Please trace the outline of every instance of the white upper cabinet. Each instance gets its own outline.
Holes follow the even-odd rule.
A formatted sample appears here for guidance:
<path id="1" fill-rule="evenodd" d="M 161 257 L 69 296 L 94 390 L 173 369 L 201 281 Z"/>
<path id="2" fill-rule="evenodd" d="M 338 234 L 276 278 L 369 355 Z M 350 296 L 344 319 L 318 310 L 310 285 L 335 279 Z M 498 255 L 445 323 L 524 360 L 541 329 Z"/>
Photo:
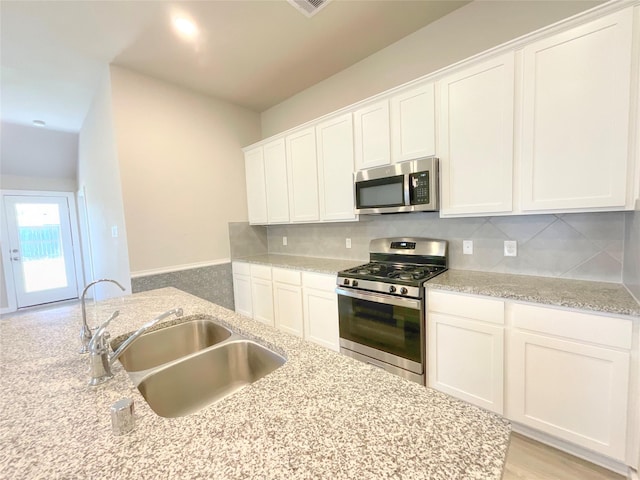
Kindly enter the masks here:
<path id="1" fill-rule="evenodd" d="M 304 130 L 286 136 L 287 156 L 287 168 L 289 175 L 289 191 L 290 221 L 295 222 L 319 221 L 318 179 L 316 155 L 316 147 L 315 128 L 311 127 Z"/>
<path id="2" fill-rule="evenodd" d="M 528 45 L 523 50 L 523 90 L 521 158 L 522 166 L 522 209 L 526 211 L 602 207 L 623 208 L 627 201 L 627 189 L 632 41 L 632 8 L 622 11 Z"/>
<path id="3" fill-rule="evenodd" d="M 389 103 L 386 99 L 359 109 L 354 112 L 355 161 L 357 170 L 378 166 L 391 164 L 390 148 L 390 134 Z"/>
<path id="4" fill-rule="evenodd" d="M 321 123 L 316 128 L 320 202 L 320 216 L 323 221 L 352 220 L 356 218 L 355 211 L 354 188 L 353 180 L 354 164 L 353 122 L 351 112 Z"/>
<path id="5" fill-rule="evenodd" d="M 265 170 L 262 146 L 246 152 L 245 153 L 245 174 L 247 194 L 248 216 L 250 224 L 264 224 L 268 222 L 265 180 Z"/>
<path id="6" fill-rule="evenodd" d="M 285 223 L 289 221 L 289 204 L 287 166 L 287 161 L 285 151 L 285 142 L 282 138 L 264 145 L 265 180 L 266 186 L 266 200 L 268 207 L 268 223 Z"/>
<path id="7" fill-rule="evenodd" d="M 399 93 L 391 98 L 391 136 L 392 158 L 393 162 L 398 162 L 435 155 L 435 107 L 434 84 L 430 83 Z"/>
<path id="8" fill-rule="evenodd" d="M 474 64 L 443 78 L 439 83 L 440 104 L 439 149 L 441 176 L 441 216 L 512 212 L 514 101 L 514 52 L 509 52 L 483 62 Z"/>

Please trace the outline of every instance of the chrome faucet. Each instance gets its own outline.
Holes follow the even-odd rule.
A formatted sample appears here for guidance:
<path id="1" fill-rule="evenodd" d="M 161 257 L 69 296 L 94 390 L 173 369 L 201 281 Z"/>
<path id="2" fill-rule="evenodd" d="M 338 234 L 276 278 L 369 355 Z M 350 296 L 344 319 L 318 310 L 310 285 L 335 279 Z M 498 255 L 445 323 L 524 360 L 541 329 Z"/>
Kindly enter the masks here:
<path id="1" fill-rule="evenodd" d="M 86 285 L 82 293 L 81 297 L 82 315 L 83 323 L 80 335 L 81 344 L 81 348 L 79 353 L 89 353 L 89 342 L 91 341 L 92 337 L 91 329 L 89 327 L 87 323 L 86 315 L 85 296 L 90 287 L 102 282 L 110 282 L 115 284 L 123 291 L 125 291 L 125 287 L 124 287 L 118 282 L 114 280 L 110 279 L 100 279 L 90 283 Z"/>
<path id="2" fill-rule="evenodd" d="M 110 318 L 100 326 L 92 338 L 89 344 L 91 378 L 89 382 L 90 386 L 99 385 L 114 376 L 110 368 L 116 360 L 122 355 L 131 344 L 135 340 L 160 321 L 172 315 L 180 318 L 183 314 L 183 308 L 176 308 L 161 314 L 143 325 L 134 333 L 127 338 L 118 348 L 115 352 L 109 354 L 109 346 L 107 342 L 109 335 L 106 328 L 111 321 L 119 315 L 118 311 L 114 312 Z"/>

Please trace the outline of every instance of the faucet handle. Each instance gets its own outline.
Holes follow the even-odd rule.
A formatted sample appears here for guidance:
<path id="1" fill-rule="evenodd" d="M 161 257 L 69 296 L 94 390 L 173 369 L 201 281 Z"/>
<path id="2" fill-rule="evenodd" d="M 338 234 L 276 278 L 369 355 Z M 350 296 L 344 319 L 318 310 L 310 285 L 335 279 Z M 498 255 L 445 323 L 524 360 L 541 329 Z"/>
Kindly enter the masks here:
<path id="1" fill-rule="evenodd" d="M 119 316 L 119 310 L 116 310 L 104 323 L 100 325 L 96 332 L 91 339 L 89 343 L 89 351 L 92 353 L 99 353 L 103 350 L 105 350 L 107 346 L 106 342 L 110 337 L 108 332 L 106 332 L 106 328 L 112 320 Z"/>

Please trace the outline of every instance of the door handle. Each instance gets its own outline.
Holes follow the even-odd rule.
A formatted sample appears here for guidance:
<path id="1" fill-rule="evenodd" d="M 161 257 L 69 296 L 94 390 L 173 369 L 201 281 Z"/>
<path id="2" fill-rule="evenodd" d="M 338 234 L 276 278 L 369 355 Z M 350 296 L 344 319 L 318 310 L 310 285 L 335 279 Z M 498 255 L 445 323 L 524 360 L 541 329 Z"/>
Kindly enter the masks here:
<path id="1" fill-rule="evenodd" d="M 19 261 L 20 259 L 20 257 L 16 256 L 15 257 L 11 257 L 11 260 L 14 261 Z"/>

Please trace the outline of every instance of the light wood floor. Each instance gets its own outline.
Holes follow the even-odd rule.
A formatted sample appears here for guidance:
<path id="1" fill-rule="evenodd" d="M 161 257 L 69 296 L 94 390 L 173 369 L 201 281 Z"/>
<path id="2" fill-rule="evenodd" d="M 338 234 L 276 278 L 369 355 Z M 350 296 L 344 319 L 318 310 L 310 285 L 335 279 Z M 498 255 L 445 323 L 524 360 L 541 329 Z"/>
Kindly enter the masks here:
<path id="1" fill-rule="evenodd" d="M 627 478 L 573 456 L 518 434 L 512 432 L 505 468 L 503 475 L 503 480 L 623 480 Z"/>

